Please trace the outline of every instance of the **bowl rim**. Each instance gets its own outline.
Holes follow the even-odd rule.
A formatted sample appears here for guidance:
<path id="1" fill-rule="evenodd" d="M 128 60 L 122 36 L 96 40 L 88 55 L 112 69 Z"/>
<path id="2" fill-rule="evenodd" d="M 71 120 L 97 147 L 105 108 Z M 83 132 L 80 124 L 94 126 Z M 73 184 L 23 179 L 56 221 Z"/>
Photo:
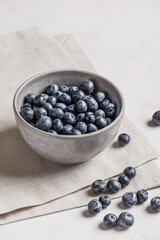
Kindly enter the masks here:
<path id="1" fill-rule="evenodd" d="M 125 103 L 123 95 L 120 89 L 113 83 L 109 80 L 103 76 L 96 73 L 91 72 L 87 71 L 71 69 L 59 69 L 55 70 L 51 70 L 40 73 L 33 76 L 28 79 L 21 84 L 16 91 L 13 98 L 13 107 L 15 115 L 21 120 L 22 124 L 26 125 L 26 127 L 31 129 L 36 132 L 43 135 L 43 134 L 47 134 L 48 136 L 52 136 L 56 138 L 64 138 L 68 139 L 81 138 L 85 138 L 99 134 L 113 127 L 123 116 L 124 115 Z M 111 87 L 115 89 L 119 96 L 121 101 L 121 109 L 118 115 L 113 121 L 112 123 L 105 127 L 95 132 L 79 135 L 58 135 L 60 134 L 55 135 L 51 133 L 43 131 L 37 128 L 36 128 L 23 119 L 18 110 L 18 108 L 16 104 L 18 97 L 18 95 L 23 88 L 30 82 L 32 82 L 35 78 L 48 74 L 52 73 L 56 73 L 57 72 L 67 72 L 82 73 L 90 75 L 94 78 L 94 77 L 103 79 L 103 80 L 108 82 L 111 86 Z"/>

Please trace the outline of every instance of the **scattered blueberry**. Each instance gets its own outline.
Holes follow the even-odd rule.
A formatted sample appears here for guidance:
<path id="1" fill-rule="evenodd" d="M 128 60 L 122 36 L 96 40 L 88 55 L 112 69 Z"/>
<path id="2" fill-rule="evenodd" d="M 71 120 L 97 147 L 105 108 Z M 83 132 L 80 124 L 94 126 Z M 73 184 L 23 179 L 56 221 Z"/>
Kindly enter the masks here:
<path id="1" fill-rule="evenodd" d="M 36 109 L 34 113 L 37 120 L 43 116 L 47 116 L 47 111 L 42 107 L 40 107 Z"/>
<path id="2" fill-rule="evenodd" d="M 152 198 L 150 202 L 151 205 L 153 209 L 154 210 L 158 212 L 160 212 L 160 197 L 157 196 L 157 197 Z"/>
<path id="3" fill-rule="evenodd" d="M 109 227 L 113 227 L 117 225 L 118 221 L 117 216 L 114 214 L 110 213 L 105 216 L 104 217 L 103 222 L 105 226 Z"/>
<path id="4" fill-rule="evenodd" d="M 64 115 L 63 120 L 65 124 L 75 125 L 74 124 L 76 123 L 76 118 L 74 114 L 70 112 L 65 112 Z"/>
<path id="5" fill-rule="evenodd" d="M 124 173 L 129 179 L 133 179 L 136 175 L 136 171 L 135 168 L 131 167 L 127 167 L 126 169 L 125 167 Z"/>
<path id="6" fill-rule="evenodd" d="M 122 197 L 122 201 L 125 206 L 130 207 L 136 204 L 137 202 L 137 195 L 135 193 L 131 192 L 126 192 Z"/>
<path id="7" fill-rule="evenodd" d="M 118 139 L 118 143 L 122 146 L 123 146 L 127 145 L 130 141 L 130 136 L 128 134 L 124 133 L 123 133 L 119 135 Z"/>
<path id="8" fill-rule="evenodd" d="M 75 126 L 76 130 L 77 129 L 83 134 L 87 132 L 87 127 L 86 123 L 82 122 L 77 122 Z"/>
<path id="9" fill-rule="evenodd" d="M 126 228 L 127 228 L 131 227 L 134 223 L 134 219 L 133 215 L 127 212 L 124 212 L 120 214 L 118 218 L 118 223 L 121 227 Z"/>
<path id="10" fill-rule="evenodd" d="M 94 114 L 96 118 L 97 117 L 100 116 L 104 118 L 105 118 L 105 112 L 103 110 L 99 109 L 97 110 L 96 110 Z"/>
<path id="11" fill-rule="evenodd" d="M 160 111 L 157 111 L 153 114 L 152 119 L 153 122 L 155 123 L 153 124 L 160 125 Z"/>
<path id="12" fill-rule="evenodd" d="M 56 97 L 52 96 L 50 96 L 47 101 L 48 102 L 53 106 L 55 105 L 57 101 Z"/>
<path id="13" fill-rule="evenodd" d="M 124 174 L 123 174 L 119 176 L 118 180 L 121 184 L 122 187 L 124 187 L 128 185 L 129 185 L 130 181 L 130 179 Z"/>
<path id="14" fill-rule="evenodd" d="M 92 93 L 94 90 L 94 84 L 91 80 L 87 80 L 85 81 L 81 84 L 80 89 L 81 90 L 86 94 L 88 95 Z"/>
<path id="15" fill-rule="evenodd" d="M 97 129 L 101 129 L 107 126 L 106 119 L 100 116 L 98 116 L 97 118 L 96 116 L 95 123 L 95 125 L 99 128 Z"/>
<path id="16" fill-rule="evenodd" d="M 86 112 L 85 117 L 85 121 L 88 123 L 94 123 L 95 121 L 95 117 L 93 113 L 94 112 Z"/>
<path id="17" fill-rule="evenodd" d="M 39 95 L 35 96 L 35 98 L 33 100 L 33 104 L 37 107 L 42 107 L 43 105 L 46 101 L 46 100 L 45 96 L 41 95 Z"/>
<path id="18" fill-rule="evenodd" d="M 49 95 L 52 95 L 59 90 L 58 86 L 56 84 L 52 84 L 48 86 L 46 91 L 47 91 L 48 96 Z"/>
<path id="19" fill-rule="evenodd" d="M 59 119 L 54 119 L 53 122 L 52 126 L 53 130 L 55 130 L 57 133 L 63 130 L 63 122 Z"/>
<path id="20" fill-rule="evenodd" d="M 34 117 L 34 112 L 30 107 L 27 107 L 23 108 L 20 112 L 21 116 L 28 122 L 32 121 L 32 120 Z"/>
<path id="21" fill-rule="evenodd" d="M 76 117 L 77 122 L 82 121 L 86 120 L 85 119 L 85 113 L 79 113 Z"/>
<path id="22" fill-rule="evenodd" d="M 104 194 L 105 195 L 101 195 L 99 198 L 100 203 L 101 201 L 102 207 L 103 208 L 105 208 L 110 205 L 111 201 L 110 197 L 109 196 Z"/>
<path id="23" fill-rule="evenodd" d="M 36 95 L 32 93 L 28 93 L 26 97 L 25 98 L 25 102 L 28 103 L 33 104 L 33 99 L 34 99 Z"/>
<path id="24" fill-rule="evenodd" d="M 67 93 L 69 89 L 69 87 L 64 85 L 60 86 L 59 90 L 64 93 Z"/>
<path id="25" fill-rule="evenodd" d="M 50 117 L 46 116 L 42 116 L 36 123 L 36 127 L 41 130 L 45 131 L 49 131 L 51 129 L 52 125 L 52 121 Z"/>
<path id="26" fill-rule="evenodd" d="M 87 105 L 85 101 L 83 100 L 78 100 L 80 101 L 76 102 L 76 109 L 78 113 L 85 113 L 87 110 Z"/>
<path id="27" fill-rule="evenodd" d="M 107 185 L 105 181 L 101 180 L 97 180 L 93 182 L 91 186 L 92 191 L 97 194 L 100 194 L 105 192 L 107 188 Z"/>
<path id="28" fill-rule="evenodd" d="M 99 213 L 102 209 L 102 205 L 100 201 L 95 199 L 91 200 L 88 204 L 88 210 L 90 214 L 95 214 Z"/>
<path id="29" fill-rule="evenodd" d="M 137 193 L 137 198 L 139 203 L 145 203 L 143 202 L 147 201 L 148 197 L 148 192 L 144 190 L 139 190 Z"/>
<path id="30" fill-rule="evenodd" d="M 102 92 L 98 92 L 95 94 L 95 98 L 98 103 L 101 103 L 105 98 L 105 94 Z"/>
<path id="31" fill-rule="evenodd" d="M 49 116 L 53 119 L 62 119 L 64 115 L 64 113 L 62 109 L 60 108 L 54 108 L 50 111 Z"/>
<path id="32" fill-rule="evenodd" d="M 121 188 L 121 186 L 120 182 L 119 182 L 115 179 L 110 179 L 107 184 L 107 188 L 110 189 L 108 190 L 114 193 L 118 192 Z"/>
<path id="33" fill-rule="evenodd" d="M 87 132 L 90 133 L 97 131 L 98 131 L 98 128 L 96 127 L 97 126 L 92 123 L 88 123 L 90 124 L 87 124 Z"/>

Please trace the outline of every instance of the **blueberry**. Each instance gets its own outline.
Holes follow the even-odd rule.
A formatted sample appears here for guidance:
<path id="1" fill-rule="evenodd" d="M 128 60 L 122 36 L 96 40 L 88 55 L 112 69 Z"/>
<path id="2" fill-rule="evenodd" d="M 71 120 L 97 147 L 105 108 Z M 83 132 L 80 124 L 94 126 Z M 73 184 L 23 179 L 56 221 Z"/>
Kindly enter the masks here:
<path id="1" fill-rule="evenodd" d="M 148 197 L 148 192 L 144 190 L 139 190 L 137 193 L 137 198 L 139 203 L 145 203 L 143 202 L 147 201 Z"/>
<path id="2" fill-rule="evenodd" d="M 56 103 L 54 107 L 56 108 L 60 108 L 64 111 L 67 107 L 66 104 L 62 103 Z"/>
<path id="3" fill-rule="evenodd" d="M 85 99 L 85 95 L 83 91 L 79 90 L 77 90 L 73 92 L 72 95 L 73 102 L 75 102 L 75 103 L 79 101 L 80 100 L 84 100 Z"/>
<path id="4" fill-rule="evenodd" d="M 92 93 L 94 90 L 94 84 L 91 80 L 87 80 L 85 81 L 81 84 L 80 89 L 81 90 L 86 94 L 88 95 Z"/>
<path id="5" fill-rule="evenodd" d="M 67 124 L 63 126 L 63 129 L 62 134 L 65 135 L 71 135 L 71 130 L 72 132 L 73 126 L 71 125 Z"/>
<path id="6" fill-rule="evenodd" d="M 98 116 L 97 118 L 96 116 L 95 123 L 95 125 L 99 128 L 97 129 L 101 129 L 107 126 L 106 119 L 100 116 Z"/>
<path id="7" fill-rule="evenodd" d="M 96 110 L 94 114 L 96 118 L 97 117 L 100 116 L 104 118 L 105 118 L 105 112 L 103 110 L 99 109 L 97 110 Z"/>
<path id="8" fill-rule="evenodd" d="M 110 100 L 108 99 L 104 99 L 100 104 L 100 109 L 101 107 L 104 111 L 106 107 L 110 104 Z"/>
<path id="9" fill-rule="evenodd" d="M 88 210 L 90 214 L 95 214 L 99 213 L 102 209 L 102 205 L 100 201 L 95 199 L 91 200 L 88 204 Z"/>
<path id="10" fill-rule="evenodd" d="M 105 98 L 105 94 L 102 92 L 97 92 L 94 97 L 98 103 L 101 103 Z"/>
<path id="11" fill-rule="evenodd" d="M 25 102 L 32 104 L 33 104 L 33 99 L 34 99 L 36 95 L 32 93 L 28 93 L 26 97 L 25 98 Z"/>
<path id="12" fill-rule="evenodd" d="M 31 126 L 36 127 L 36 124 L 33 122 L 29 122 L 29 123 Z"/>
<path id="13" fill-rule="evenodd" d="M 52 96 L 54 96 L 58 101 L 59 97 L 63 94 L 61 91 L 57 91 L 53 93 Z"/>
<path id="14" fill-rule="evenodd" d="M 89 133 L 93 132 L 98 131 L 98 128 L 96 127 L 97 126 L 92 123 L 88 123 L 90 124 L 87 124 L 87 132 Z"/>
<path id="15" fill-rule="evenodd" d="M 91 186 L 92 191 L 97 194 L 100 194 L 105 192 L 107 188 L 107 185 L 105 181 L 101 180 L 97 180 L 93 182 Z"/>
<path id="16" fill-rule="evenodd" d="M 52 109 L 54 108 L 52 106 L 49 102 L 45 102 L 42 107 L 46 110 L 48 114 L 49 114 Z"/>
<path id="17" fill-rule="evenodd" d="M 124 174 L 127 175 L 128 178 L 131 179 L 132 179 L 136 176 L 136 172 L 135 168 L 132 167 L 128 167 L 124 170 Z"/>
<path id="18" fill-rule="evenodd" d="M 109 104 L 105 107 L 105 112 L 107 117 L 111 117 L 115 116 L 116 111 L 116 107 L 115 104 L 111 103 Z"/>
<path id="19" fill-rule="evenodd" d="M 54 119 L 53 122 L 52 126 L 53 130 L 54 130 L 58 133 L 63 130 L 63 122 L 59 119 Z"/>
<path id="20" fill-rule="evenodd" d="M 150 203 L 153 209 L 154 210 L 158 212 L 160 212 L 160 197 L 156 197 L 152 198 Z"/>
<path id="21" fill-rule="evenodd" d="M 64 115 L 63 120 L 65 124 L 75 125 L 74 124 L 76 123 L 76 118 L 74 114 L 70 112 L 65 112 Z"/>
<path id="22" fill-rule="evenodd" d="M 64 113 L 62 109 L 60 108 L 53 108 L 50 112 L 50 114 L 49 114 L 52 119 L 62 119 L 64 115 Z"/>
<path id="23" fill-rule="evenodd" d="M 80 99 L 77 103 L 76 101 L 76 109 L 78 113 L 85 113 L 87 110 L 87 105 L 85 101 L 81 100 Z"/>
<path id="24" fill-rule="evenodd" d="M 31 108 L 27 107 L 25 108 L 23 108 L 20 112 L 21 116 L 28 122 L 32 121 L 32 120 L 34 117 L 34 112 Z"/>
<path id="25" fill-rule="evenodd" d="M 55 130 L 51 129 L 48 131 L 48 132 L 52 134 L 57 135 L 57 132 Z"/>
<path id="26" fill-rule="evenodd" d="M 43 95 L 45 97 L 46 101 L 47 101 L 49 97 L 48 94 L 42 93 L 44 94 L 40 94 Z"/>
<path id="27" fill-rule="evenodd" d="M 155 123 L 153 124 L 160 125 L 160 111 L 157 111 L 153 114 L 152 119 L 153 122 Z"/>
<path id="28" fill-rule="evenodd" d="M 48 102 L 53 106 L 55 106 L 55 105 L 57 101 L 56 97 L 52 96 L 50 96 L 47 101 Z"/>
<path id="29" fill-rule="evenodd" d="M 93 113 L 94 112 L 86 112 L 85 117 L 85 121 L 88 123 L 94 123 L 95 121 L 95 117 Z"/>
<path id="30" fill-rule="evenodd" d="M 71 134 L 69 135 L 81 135 L 82 133 L 77 129 L 73 128 L 71 131 Z"/>
<path id="31" fill-rule="evenodd" d="M 52 121 L 50 117 L 46 116 L 42 116 L 36 123 L 36 127 L 41 130 L 46 131 L 48 132 L 51 128 L 52 124 Z"/>
<path id="32" fill-rule="evenodd" d="M 59 90 L 64 93 L 67 93 L 69 89 L 69 87 L 64 85 L 60 86 Z"/>
<path id="33" fill-rule="evenodd" d="M 86 123 L 82 122 L 77 122 L 75 126 L 75 128 L 79 130 L 82 134 L 86 133 L 87 129 L 87 127 Z"/>
<path id="34" fill-rule="evenodd" d="M 76 86 L 70 86 L 68 92 L 71 96 L 75 91 L 79 90 L 80 89 Z"/>
<path id="35" fill-rule="evenodd" d="M 39 95 L 35 96 L 35 98 L 33 100 L 33 104 L 37 107 L 42 107 L 43 105 L 46 101 L 46 100 L 45 96 L 41 95 Z"/>
<path id="36" fill-rule="evenodd" d="M 96 100 L 91 96 L 87 98 L 86 101 L 88 108 L 89 111 L 95 112 L 98 108 L 98 104 Z"/>
<path id="37" fill-rule="evenodd" d="M 66 93 L 63 93 L 59 96 L 58 101 L 67 105 L 69 105 L 70 104 L 72 100 L 70 95 Z"/>
<path id="38" fill-rule="evenodd" d="M 117 225 L 118 221 L 117 216 L 114 214 L 110 213 L 106 215 L 103 220 L 104 225 L 108 227 L 113 227 Z"/>
<path id="39" fill-rule="evenodd" d="M 82 121 L 86 120 L 85 119 L 85 114 L 83 113 L 79 113 L 76 117 L 77 122 Z"/>
<path id="40" fill-rule="evenodd" d="M 118 139 L 118 143 L 122 146 L 123 146 L 127 145 L 130 141 L 130 136 L 128 134 L 124 133 L 123 133 L 119 135 Z"/>
<path id="41" fill-rule="evenodd" d="M 130 207 L 136 204 L 137 202 L 137 195 L 135 193 L 131 192 L 126 192 L 122 197 L 122 201 L 125 206 Z"/>
<path id="42" fill-rule="evenodd" d="M 65 110 L 67 112 L 72 112 L 74 115 L 76 112 L 76 108 L 75 104 L 71 104 L 70 106 L 69 104 Z"/>
<path id="43" fill-rule="evenodd" d="M 31 108 L 31 104 L 29 103 L 24 103 L 22 107 L 20 108 L 22 109 L 27 107 Z"/>
<path id="44" fill-rule="evenodd" d="M 127 228 L 131 227 L 134 223 L 134 219 L 133 215 L 127 212 L 124 212 L 120 214 L 118 218 L 118 223 L 121 227 L 126 228 Z"/>
<path id="45" fill-rule="evenodd" d="M 59 90 L 58 86 L 56 84 L 52 84 L 48 86 L 46 90 L 46 91 L 48 95 L 52 95 Z"/>
<path id="46" fill-rule="evenodd" d="M 124 174 L 123 174 L 119 176 L 118 180 L 121 184 L 122 187 L 124 187 L 128 185 L 129 185 L 130 181 L 130 179 Z"/>
<path id="47" fill-rule="evenodd" d="M 43 116 L 47 116 L 47 112 L 44 108 L 40 107 L 39 108 L 38 107 L 34 113 L 37 120 Z"/>
<path id="48" fill-rule="evenodd" d="M 102 207 L 103 208 L 105 208 L 110 205 L 111 201 L 110 197 L 109 196 L 104 194 L 105 195 L 101 195 L 99 198 L 100 203 L 101 201 Z"/>
<path id="49" fill-rule="evenodd" d="M 112 119 L 110 118 L 106 118 L 107 126 L 112 122 Z"/>
<path id="50" fill-rule="evenodd" d="M 110 192 L 116 193 L 117 192 L 121 189 L 121 185 L 120 182 L 119 182 L 115 179 L 110 179 L 107 184 L 107 188 L 108 188 Z"/>

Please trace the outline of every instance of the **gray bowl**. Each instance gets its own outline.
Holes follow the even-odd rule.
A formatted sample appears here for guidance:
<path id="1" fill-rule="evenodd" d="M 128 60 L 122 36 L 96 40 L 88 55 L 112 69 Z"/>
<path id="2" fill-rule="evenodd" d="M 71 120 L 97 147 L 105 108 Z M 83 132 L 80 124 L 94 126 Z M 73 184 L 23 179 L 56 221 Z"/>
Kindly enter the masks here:
<path id="1" fill-rule="evenodd" d="M 117 133 L 124 113 L 124 101 L 123 97 L 121 93 L 115 85 L 103 77 L 96 74 L 91 73 L 87 72 L 70 70 L 52 71 L 43 73 L 35 76 L 31 78 L 22 84 L 16 92 L 14 97 L 13 104 L 16 122 L 22 136 L 27 143 L 37 154 L 46 159 L 48 159 L 54 162 L 69 164 L 84 162 L 90 160 L 106 148 L 111 142 Z M 49 84 L 54 83 L 69 85 L 75 85 L 80 86 L 81 83 L 88 78 L 94 79 L 95 86 L 98 91 L 102 91 L 106 92 L 113 102 L 117 103 L 117 112 L 116 119 L 108 126 L 96 132 L 88 134 L 77 136 L 55 135 L 45 132 L 33 127 L 24 120 L 19 113 L 25 97 L 30 91 L 36 94 L 39 94 L 43 92 Z"/>

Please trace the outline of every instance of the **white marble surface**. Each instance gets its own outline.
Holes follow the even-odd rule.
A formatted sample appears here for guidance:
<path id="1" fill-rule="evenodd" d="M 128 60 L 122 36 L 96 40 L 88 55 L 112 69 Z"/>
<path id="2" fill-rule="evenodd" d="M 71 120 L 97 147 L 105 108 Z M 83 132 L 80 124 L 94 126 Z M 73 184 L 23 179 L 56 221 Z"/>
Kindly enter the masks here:
<path id="1" fill-rule="evenodd" d="M 131 118 L 149 139 L 155 147 L 160 148 L 160 128 L 147 125 L 154 111 L 160 109 L 160 99 L 159 97 L 160 85 L 160 1 L 158 0 L 88 0 L 47 0 L 0 0 L 0 34 L 3 34 L 38 25 L 51 36 L 57 34 L 61 34 L 71 32 L 78 38 L 100 73 L 115 82 L 122 90 L 126 100 L 126 109 Z M 104 210 L 96 217 L 90 218 L 83 215 L 85 208 L 77 209 L 28 220 L 0 227 L 0 239 L 4 240 L 35 239 L 76 239 L 99 240 L 107 238 L 110 239 L 137 239 L 160 240 L 160 230 L 158 224 L 160 220 L 160 214 L 154 214 L 146 212 L 147 203 L 141 207 L 137 206 L 131 209 L 136 219 L 135 225 L 130 229 L 126 231 L 108 230 L 104 230 L 99 227 L 103 217 L 108 211 Z M 119 200 L 114 200 L 109 211 L 119 214 L 123 210 L 117 207 Z M 151 197 L 156 195 L 160 195 L 160 189 L 156 189 L 149 192 Z"/>

